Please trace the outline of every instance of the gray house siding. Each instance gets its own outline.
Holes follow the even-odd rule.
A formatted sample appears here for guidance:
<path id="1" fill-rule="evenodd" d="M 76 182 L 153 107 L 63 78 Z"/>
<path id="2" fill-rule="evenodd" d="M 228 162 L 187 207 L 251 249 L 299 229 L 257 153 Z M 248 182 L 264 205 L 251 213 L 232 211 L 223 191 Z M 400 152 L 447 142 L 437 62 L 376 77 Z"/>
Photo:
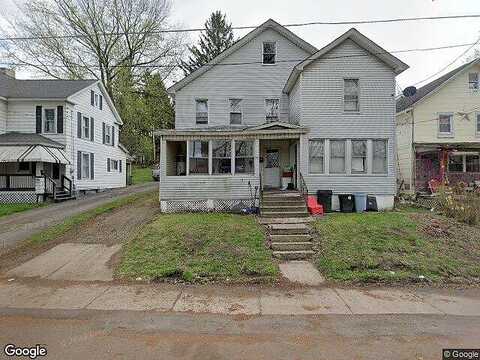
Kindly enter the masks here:
<path id="1" fill-rule="evenodd" d="M 299 79 L 301 90 L 301 125 L 310 128 L 309 132 L 302 140 L 300 146 L 301 157 L 300 170 L 304 177 L 310 192 L 320 189 L 331 189 L 336 193 L 368 192 L 375 195 L 395 195 L 395 168 L 394 164 L 395 144 L 395 101 L 394 97 L 395 75 L 391 69 L 351 41 L 347 40 L 336 48 L 308 66 Z M 315 175 L 309 173 L 308 139 L 388 139 L 388 175 L 349 175 L 349 155 L 352 148 L 347 140 L 346 175 L 328 175 L 329 146 L 325 146 L 325 174 Z M 343 90 L 345 78 L 358 78 L 360 86 L 360 112 L 355 114 L 343 112 Z M 371 154 L 371 143 L 369 143 L 369 154 Z"/>
<path id="2" fill-rule="evenodd" d="M 257 125 L 265 122 L 265 98 L 280 98 L 280 119 L 288 122 L 289 114 L 289 103 L 288 96 L 282 93 L 282 89 L 295 64 L 308 56 L 309 54 L 272 29 L 267 29 L 258 36 L 198 78 L 187 85 L 175 94 L 176 112 L 175 126 L 177 130 L 195 127 L 195 98 L 208 99 L 209 124 L 205 126 L 229 125 L 229 115 L 228 98 L 243 98 L 242 106 L 243 114 L 243 124 L 250 125 Z M 277 63 L 273 65 L 262 65 L 262 45 L 264 41 L 276 41 L 277 47 Z M 221 64 L 248 63 L 239 65 L 223 65 Z"/>
<path id="3" fill-rule="evenodd" d="M 7 124 L 7 102 L 4 100 L 0 100 L 0 134 L 2 134 L 6 132 Z"/>

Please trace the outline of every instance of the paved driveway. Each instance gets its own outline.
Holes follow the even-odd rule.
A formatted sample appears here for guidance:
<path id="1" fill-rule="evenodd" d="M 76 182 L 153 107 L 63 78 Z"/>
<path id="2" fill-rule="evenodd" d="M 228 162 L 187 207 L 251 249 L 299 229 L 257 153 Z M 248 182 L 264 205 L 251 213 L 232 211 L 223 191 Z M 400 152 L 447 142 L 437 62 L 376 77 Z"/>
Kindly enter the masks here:
<path id="1" fill-rule="evenodd" d="M 46 228 L 59 223 L 69 217 L 85 211 L 93 209 L 104 204 L 130 195 L 145 192 L 153 191 L 158 188 L 158 183 L 153 182 L 142 184 L 91 195 L 85 197 L 78 200 L 55 204 L 52 204 L 46 207 L 35 209 L 22 213 L 11 215 L 0 219 L 0 253 L 7 248 L 15 246 L 19 242 L 40 231 Z"/>

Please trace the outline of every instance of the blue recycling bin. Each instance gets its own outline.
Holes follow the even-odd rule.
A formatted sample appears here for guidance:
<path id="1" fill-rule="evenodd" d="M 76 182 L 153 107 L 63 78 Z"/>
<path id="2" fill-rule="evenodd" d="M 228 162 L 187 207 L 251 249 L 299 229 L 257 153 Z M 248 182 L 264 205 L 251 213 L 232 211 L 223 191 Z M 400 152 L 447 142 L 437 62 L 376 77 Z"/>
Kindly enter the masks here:
<path id="1" fill-rule="evenodd" d="M 366 211 L 367 205 L 367 194 L 365 193 L 354 193 L 355 204 L 355 208 L 357 213 L 361 213 L 365 211 Z"/>

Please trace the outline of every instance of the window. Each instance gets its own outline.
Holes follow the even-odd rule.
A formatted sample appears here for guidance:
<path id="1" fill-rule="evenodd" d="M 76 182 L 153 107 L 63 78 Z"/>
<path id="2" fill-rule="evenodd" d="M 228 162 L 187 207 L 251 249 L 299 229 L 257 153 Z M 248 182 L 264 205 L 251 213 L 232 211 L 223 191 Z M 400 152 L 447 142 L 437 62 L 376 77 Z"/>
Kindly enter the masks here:
<path id="1" fill-rule="evenodd" d="M 351 170 L 352 174 L 363 174 L 367 172 L 367 141 L 363 140 L 352 140 L 351 144 L 352 144 L 351 166 Z"/>
<path id="2" fill-rule="evenodd" d="M 82 132 L 83 138 L 89 139 L 90 137 L 90 121 L 88 117 L 83 117 L 82 126 Z"/>
<path id="3" fill-rule="evenodd" d="M 109 125 L 105 125 L 105 144 L 111 145 L 112 143 L 112 126 Z"/>
<path id="4" fill-rule="evenodd" d="M 56 123 L 55 115 L 55 109 L 45 109 L 44 112 L 44 132 L 47 133 L 52 133 L 56 132 L 55 129 L 55 121 Z"/>
<path id="5" fill-rule="evenodd" d="M 266 121 L 269 122 L 275 122 L 279 120 L 279 99 L 267 99 L 265 100 L 266 114 Z"/>
<path id="6" fill-rule="evenodd" d="M 241 124 L 242 122 L 242 105 L 241 107 L 242 100 L 240 99 L 229 99 L 230 117 L 230 124 Z"/>
<path id="7" fill-rule="evenodd" d="M 276 63 L 276 43 L 274 42 L 264 42 L 263 45 L 263 64 L 266 64 L 271 65 Z"/>
<path id="8" fill-rule="evenodd" d="M 213 174 L 231 174 L 231 140 L 212 140 L 212 165 L 213 169 L 212 170 Z"/>
<path id="9" fill-rule="evenodd" d="M 476 131 L 477 135 L 480 135 L 480 113 L 477 113 L 476 116 Z"/>
<path id="10" fill-rule="evenodd" d="M 344 112 L 359 112 L 359 79 L 344 79 Z"/>
<path id="11" fill-rule="evenodd" d="M 209 151 L 208 149 L 209 145 L 208 141 L 191 141 L 189 151 L 189 174 L 209 174 L 209 167 L 208 163 Z"/>
<path id="12" fill-rule="evenodd" d="M 449 158 L 448 170 L 451 172 L 463 172 L 464 166 L 463 159 L 463 155 L 450 155 Z"/>
<path id="13" fill-rule="evenodd" d="M 451 114 L 439 114 L 439 134 L 442 135 L 451 135 L 453 132 L 453 125 L 452 127 L 453 115 Z"/>
<path id="14" fill-rule="evenodd" d="M 324 140 L 309 140 L 309 172 L 312 174 L 320 174 L 324 173 Z"/>
<path id="15" fill-rule="evenodd" d="M 245 174 L 249 174 L 254 173 L 254 158 L 253 145 L 253 141 L 245 141 L 235 140 L 235 173 Z"/>
<path id="16" fill-rule="evenodd" d="M 372 140 L 373 154 L 373 168 L 372 172 L 375 174 L 387 174 L 387 153 L 388 155 L 387 146 L 387 140 Z"/>
<path id="17" fill-rule="evenodd" d="M 476 90 L 480 89 L 479 88 L 479 74 L 477 73 L 469 73 L 469 89 Z"/>
<path id="18" fill-rule="evenodd" d="M 118 160 L 115 160 L 111 159 L 111 166 L 112 170 L 118 170 Z"/>
<path id="19" fill-rule="evenodd" d="M 480 157 L 477 153 L 477 155 L 466 155 L 466 172 L 480 172 Z"/>
<path id="20" fill-rule="evenodd" d="M 82 179 L 85 179 L 90 178 L 90 154 L 88 153 L 82 153 L 82 169 L 81 173 Z"/>
<path id="21" fill-rule="evenodd" d="M 204 99 L 197 99 L 196 102 L 196 124 L 208 124 L 208 100 Z"/>
<path id="22" fill-rule="evenodd" d="M 330 173 L 337 174 L 345 173 L 345 140 L 330 140 Z"/>

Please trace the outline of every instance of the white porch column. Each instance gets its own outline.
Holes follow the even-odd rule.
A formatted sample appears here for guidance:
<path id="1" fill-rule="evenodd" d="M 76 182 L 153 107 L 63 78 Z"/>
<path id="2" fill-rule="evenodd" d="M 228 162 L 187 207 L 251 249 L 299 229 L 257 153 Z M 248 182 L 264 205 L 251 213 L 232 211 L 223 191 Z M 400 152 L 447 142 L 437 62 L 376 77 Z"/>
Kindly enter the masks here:
<path id="1" fill-rule="evenodd" d="M 160 178 L 161 178 L 167 175 L 166 174 L 167 168 L 166 170 L 167 156 L 166 152 L 167 150 L 166 141 L 162 136 L 160 139 Z"/>
<path id="2" fill-rule="evenodd" d="M 260 176 L 260 148 L 259 139 L 255 139 L 254 142 L 254 171 L 255 177 L 259 178 Z"/>

